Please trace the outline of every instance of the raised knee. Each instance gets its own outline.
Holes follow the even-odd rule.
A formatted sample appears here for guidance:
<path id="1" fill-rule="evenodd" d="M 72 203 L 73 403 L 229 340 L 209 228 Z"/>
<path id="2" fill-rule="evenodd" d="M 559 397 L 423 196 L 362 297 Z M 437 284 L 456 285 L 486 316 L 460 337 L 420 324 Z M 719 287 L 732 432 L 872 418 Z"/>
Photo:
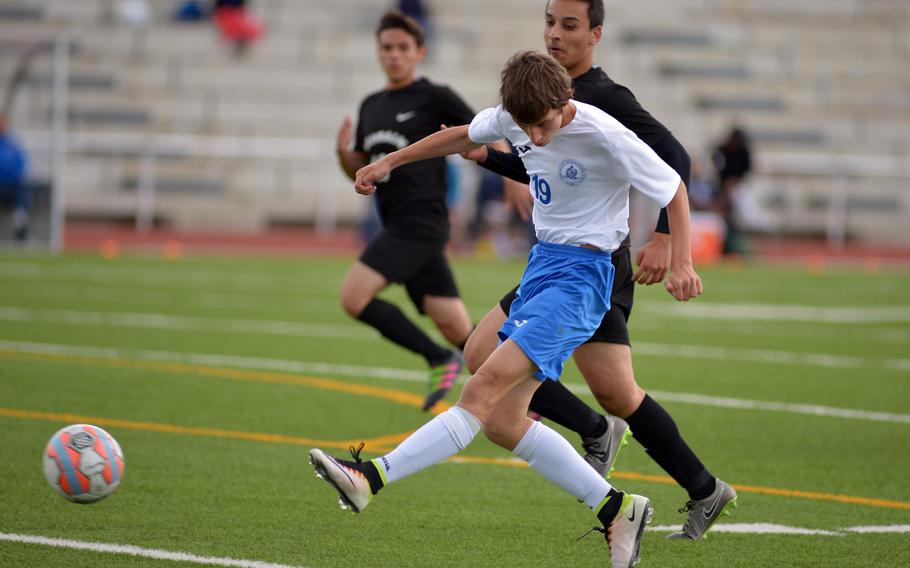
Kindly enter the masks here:
<path id="1" fill-rule="evenodd" d="M 358 318 L 363 309 L 362 303 L 354 300 L 356 299 L 346 296 L 341 296 L 341 306 L 344 311 L 350 316 L 354 318 Z"/>
<path id="2" fill-rule="evenodd" d="M 526 420 L 516 420 L 508 415 L 500 415 L 493 413 L 487 420 L 484 426 L 484 433 L 489 440 L 507 450 L 512 451 L 518 444 L 525 432 Z"/>
<path id="3" fill-rule="evenodd" d="M 622 390 L 596 391 L 592 391 L 600 406 L 608 413 L 612 415 L 624 418 L 630 415 L 637 409 L 644 397 L 645 392 L 636 385 L 634 388 Z"/>
<path id="4" fill-rule="evenodd" d="M 468 380 L 459 398 L 458 405 L 466 408 L 480 419 L 486 429 L 491 414 L 497 403 L 499 395 L 495 386 L 495 378 L 487 370 L 481 369 Z"/>
<path id="5" fill-rule="evenodd" d="M 504 448 L 510 450 L 514 447 L 514 444 L 510 444 L 511 439 L 510 432 L 497 423 L 488 423 L 484 428 L 484 434 L 491 442 Z"/>

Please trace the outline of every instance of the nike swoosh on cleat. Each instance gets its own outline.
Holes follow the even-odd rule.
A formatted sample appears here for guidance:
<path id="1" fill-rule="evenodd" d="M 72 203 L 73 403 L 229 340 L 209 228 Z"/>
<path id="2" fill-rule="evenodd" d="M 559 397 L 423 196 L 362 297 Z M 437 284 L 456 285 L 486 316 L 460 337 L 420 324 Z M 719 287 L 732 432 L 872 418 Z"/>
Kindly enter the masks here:
<path id="1" fill-rule="evenodd" d="M 633 510 L 631 516 L 627 518 L 630 522 L 634 522 L 636 517 L 636 510 L 634 504 L 633 506 Z"/>
<path id="2" fill-rule="evenodd" d="M 338 468 L 347 478 L 349 482 L 353 487 L 354 481 L 351 476 L 347 473 L 346 468 L 335 459 L 333 457 L 329 456 Z"/>
<path id="3" fill-rule="evenodd" d="M 705 519 L 709 519 L 713 514 L 717 504 L 721 498 L 723 493 L 721 491 L 711 504 L 710 508 L 706 508 L 703 512 Z"/>

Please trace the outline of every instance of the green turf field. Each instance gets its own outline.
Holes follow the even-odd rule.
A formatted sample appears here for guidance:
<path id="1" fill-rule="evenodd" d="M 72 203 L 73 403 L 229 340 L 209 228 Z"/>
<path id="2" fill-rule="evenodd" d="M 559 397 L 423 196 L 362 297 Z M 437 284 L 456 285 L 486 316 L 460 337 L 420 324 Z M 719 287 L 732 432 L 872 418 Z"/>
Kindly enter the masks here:
<path id="1" fill-rule="evenodd" d="M 54 258 L 5 254 L 0 257 L 0 421 L 4 433 L 0 472 L 0 566 L 193 566 L 183 562 L 10 541 L 10 535 L 66 539 L 103 545 L 126 545 L 228 559 L 306 567 L 395 566 L 609 566 L 608 548 L 597 533 L 575 542 L 595 521 L 587 509 L 480 437 L 464 453 L 469 463 L 445 463 L 387 488 L 362 516 L 339 511 L 335 493 L 313 475 L 305 454 L 314 443 L 339 454 L 354 441 L 366 440 L 374 450 L 389 447 L 428 418 L 417 409 L 424 393 L 422 360 L 385 342 L 364 326 L 348 320 L 338 306 L 337 291 L 350 259 L 191 258 L 176 262 L 134 257 L 108 261 L 86 256 Z M 706 294 L 694 302 L 678 305 L 659 287 L 638 288 L 632 331 L 638 381 L 671 411 L 688 441 L 712 471 L 739 488 L 739 508 L 702 542 L 666 541 L 667 527 L 682 525 L 685 497 L 633 441 L 620 455 L 614 484 L 650 496 L 656 511 L 641 552 L 644 566 L 910 566 L 910 299 L 910 273 L 838 270 L 812 276 L 803 270 L 746 266 L 702 270 Z M 84 420 L 99 424 L 119 440 L 126 456 L 125 480 L 113 496 L 95 505 L 73 505 L 53 493 L 42 476 L 41 457 L 45 442 L 59 427 Z M 479 319 L 519 277 L 522 265 L 458 260 L 455 271 L 472 316 Z M 753 534 L 761 524 L 781 525 L 788 534 Z M 564 381 L 581 389 L 582 379 L 570 363 Z M 403 302 L 404 292 L 392 289 L 385 296 Z M 862 525 L 886 532 L 856 532 Z"/>

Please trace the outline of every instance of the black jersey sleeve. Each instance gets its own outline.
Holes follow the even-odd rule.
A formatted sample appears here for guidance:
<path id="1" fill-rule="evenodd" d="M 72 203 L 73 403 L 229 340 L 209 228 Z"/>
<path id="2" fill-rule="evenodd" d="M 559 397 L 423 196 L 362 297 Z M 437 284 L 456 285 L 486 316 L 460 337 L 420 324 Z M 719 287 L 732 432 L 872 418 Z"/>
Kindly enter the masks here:
<path id="1" fill-rule="evenodd" d="M 516 155 L 512 153 L 502 152 L 487 145 L 487 159 L 480 165 L 492 172 L 518 182 L 526 184 L 530 182 L 530 178 L 521 159 Z"/>
<path id="2" fill-rule="evenodd" d="M 441 124 L 448 126 L 459 126 L 469 124 L 473 118 L 475 114 L 468 104 L 451 89 L 446 86 L 437 86 L 435 96 L 435 102 Z"/>
<path id="3" fill-rule="evenodd" d="M 672 134 L 668 134 L 665 138 L 653 146 L 654 151 L 659 157 L 679 174 L 683 183 L 688 187 L 690 179 L 691 167 L 691 159 L 683 146 Z M 667 211 L 664 207 L 660 212 L 655 231 L 667 234 L 670 233 Z"/>
<path id="4" fill-rule="evenodd" d="M 365 137 L 364 126 L 364 108 L 366 101 L 363 101 L 359 109 L 355 133 L 354 147 L 354 151 L 362 153 L 365 153 L 364 141 Z"/>

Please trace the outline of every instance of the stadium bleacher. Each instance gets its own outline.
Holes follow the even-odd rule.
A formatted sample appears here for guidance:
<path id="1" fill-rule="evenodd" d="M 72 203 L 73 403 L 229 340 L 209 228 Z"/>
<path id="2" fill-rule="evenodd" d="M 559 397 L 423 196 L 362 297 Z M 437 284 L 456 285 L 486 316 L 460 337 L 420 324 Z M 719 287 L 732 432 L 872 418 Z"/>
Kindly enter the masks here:
<path id="1" fill-rule="evenodd" d="M 784 232 L 824 232 L 831 222 L 830 189 L 843 181 L 852 199 L 845 201 L 848 234 L 876 242 L 901 239 L 910 211 L 910 196 L 906 191 L 910 150 L 910 4 L 900 0 L 657 0 L 625 4 L 607 0 L 607 27 L 596 57 L 614 78 L 630 87 L 694 154 L 704 153 L 735 121 L 753 135 L 758 165 L 751 187 Z M 250 6 L 266 25 L 265 37 L 244 58 L 235 58 L 207 23 L 185 24 L 170 21 L 175 2 L 150 2 L 152 20 L 141 28 L 117 22 L 111 0 L 0 0 L 0 36 L 9 30 L 40 35 L 66 33 L 73 41 L 69 101 L 70 127 L 74 133 L 138 132 L 150 135 L 273 138 L 322 142 L 324 148 L 305 160 L 271 159 L 264 154 L 246 159 L 184 154 L 156 161 L 155 218 L 185 228 L 207 227 L 215 220 L 238 230 L 258 230 L 277 220 L 307 222 L 330 213 L 341 223 L 360 218 L 366 204 L 355 197 L 333 161 L 333 140 L 342 115 L 355 113 L 361 97 L 383 85 L 375 61 L 372 29 L 385 4 L 363 0 L 336 0 L 330 3 L 287 0 L 256 0 Z M 434 2 L 435 27 L 425 74 L 453 86 L 477 109 L 495 102 L 498 71 L 508 55 L 520 48 L 541 48 L 542 6 L 522 0 Z M 71 215 L 134 215 L 140 155 L 124 155 L 113 142 L 108 150 L 71 148 L 67 206 Z M 13 120 L 24 135 L 48 122 L 50 61 L 38 59 L 32 68 L 28 102 L 16 106 Z M 327 194 L 334 195 L 329 212 L 317 210 Z M 802 165 L 786 156 L 812 154 Z M 7 71 L 13 58 L 4 57 L 1 71 Z"/>

